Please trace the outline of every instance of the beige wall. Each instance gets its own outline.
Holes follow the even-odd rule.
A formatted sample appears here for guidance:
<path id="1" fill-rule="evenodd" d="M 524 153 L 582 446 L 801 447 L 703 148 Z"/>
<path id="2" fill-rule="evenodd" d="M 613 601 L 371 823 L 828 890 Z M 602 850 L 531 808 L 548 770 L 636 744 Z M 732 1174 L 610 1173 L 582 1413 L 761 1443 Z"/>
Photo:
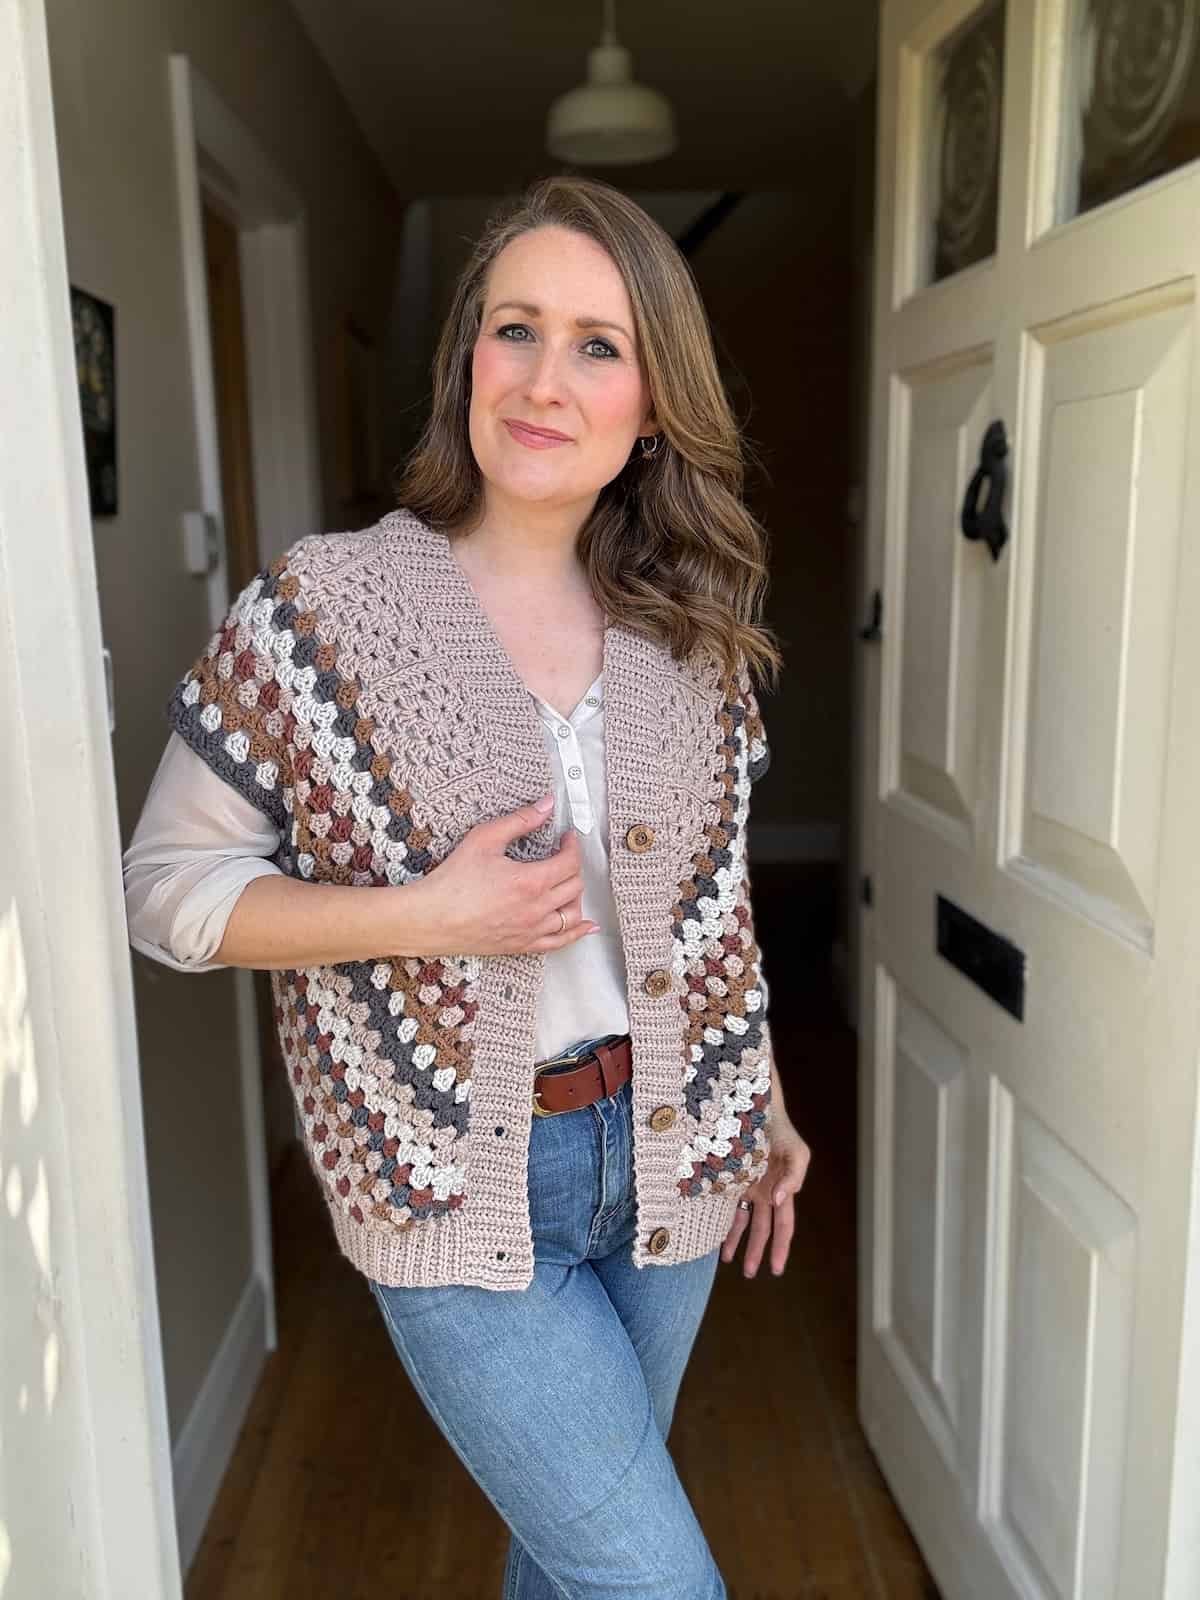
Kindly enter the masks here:
<path id="1" fill-rule="evenodd" d="M 128 840 L 167 734 L 163 708 L 171 687 L 208 637 L 204 586 L 182 572 L 177 517 L 199 503 L 168 89 L 168 53 L 184 50 L 306 201 L 327 526 L 334 526 L 328 399 L 332 328 L 343 311 L 382 336 L 389 306 L 402 210 L 286 0 L 110 0 L 47 0 L 70 279 L 116 305 L 120 515 L 96 523 L 95 540 L 105 640 L 113 652 L 117 710 L 115 749 L 123 839 Z M 135 977 L 156 1258 L 172 1437 L 176 1439 L 250 1273 L 250 1243 L 231 973 L 183 976 L 136 956 Z"/>

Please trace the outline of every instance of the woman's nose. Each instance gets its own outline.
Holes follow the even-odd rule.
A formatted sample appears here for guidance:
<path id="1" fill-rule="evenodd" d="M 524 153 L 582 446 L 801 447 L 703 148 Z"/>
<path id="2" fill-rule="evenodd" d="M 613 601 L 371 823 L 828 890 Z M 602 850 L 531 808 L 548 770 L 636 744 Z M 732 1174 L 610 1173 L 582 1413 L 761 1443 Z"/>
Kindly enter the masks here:
<path id="1" fill-rule="evenodd" d="M 545 342 L 539 348 L 530 373 L 528 392 L 531 400 L 539 404 L 551 403 L 564 397 L 565 383 L 563 363 L 566 355 L 549 342 Z"/>

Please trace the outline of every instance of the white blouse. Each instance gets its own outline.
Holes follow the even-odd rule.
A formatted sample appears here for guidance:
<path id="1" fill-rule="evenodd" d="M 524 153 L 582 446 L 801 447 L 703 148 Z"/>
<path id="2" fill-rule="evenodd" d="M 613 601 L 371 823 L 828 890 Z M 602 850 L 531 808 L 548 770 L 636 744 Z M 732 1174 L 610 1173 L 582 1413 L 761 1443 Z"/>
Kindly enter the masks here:
<path id="1" fill-rule="evenodd" d="M 176 970 L 198 972 L 224 966 L 213 959 L 239 894 L 252 879 L 282 872 L 270 859 L 280 844 L 279 832 L 267 816 L 217 774 L 175 732 L 171 733 L 123 861 L 127 915 L 132 946 Z M 578 1043 L 628 1031 L 625 961 L 609 877 L 608 810 L 604 758 L 603 686 L 601 673 L 566 719 L 530 690 L 554 777 L 556 831 L 573 825 L 579 836 L 583 883 L 582 914 L 600 929 L 547 954 L 536 1022 L 535 1061 L 559 1054 Z"/>

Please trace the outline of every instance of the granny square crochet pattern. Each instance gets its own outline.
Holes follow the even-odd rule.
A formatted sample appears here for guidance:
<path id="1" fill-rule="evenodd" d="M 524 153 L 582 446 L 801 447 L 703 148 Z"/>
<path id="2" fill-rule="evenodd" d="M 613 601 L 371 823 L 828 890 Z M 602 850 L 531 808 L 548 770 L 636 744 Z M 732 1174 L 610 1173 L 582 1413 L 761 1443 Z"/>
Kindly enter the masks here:
<path id="1" fill-rule="evenodd" d="M 405 509 L 364 530 L 303 538 L 246 587 L 169 702 L 170 723 L 211 768 L 259 807 L 279 828 L 278 867 L 304 881 L 398 889 L 434 871 L 472 827 L 549 792 L 553 780 L 529 695 L 443 535 Z M 761 715 L 743 663 L 729 674 L 702 651 L 676 662 L 665 645 L 610 623 L 604 641 L 610 872 L 627 968 L 638 1223 L 631 1259 L 640 1267 L 690 1260 L 715 1248 L 728 1232 L 739 1192 L 762 1173 L 769 1150 L 772 1048 L 753 921 L 746 843 L 751 788 L 770 763 Z M 276 1024 L 312 1170 L 320 1184 L 341 1250 L 363 1273 L 392 1286 L 462 1283 L 518 1291 L 533 1281 L 527 1183 L 535 1016 L 544 956 L 380 952 L 378 959 L 271 972 Z M 539 860 L 555 850 L 552 819 L 508 847 L 515 860 Z"/>

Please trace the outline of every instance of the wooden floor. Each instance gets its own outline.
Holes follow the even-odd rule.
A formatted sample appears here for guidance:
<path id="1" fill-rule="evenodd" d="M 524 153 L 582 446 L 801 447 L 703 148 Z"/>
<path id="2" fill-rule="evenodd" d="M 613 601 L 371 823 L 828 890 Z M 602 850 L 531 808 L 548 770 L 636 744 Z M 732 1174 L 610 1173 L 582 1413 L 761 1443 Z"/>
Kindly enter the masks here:
<path id="1" fill-rule="evenodd" d="M 776 1050 L 790 1114 L 814 1151 L 810 1173 L 798 1202 L 796 1239 L 784 1275 L 743 1279 L 740 1255 L 719 1267 L 713 1295 L 683 1382 L 670 1439 L 672 1453 L 734 1600 L 938 1600 L 936 1589 L 878 1471 L 855 1415 L 855 1040 L 834 1012 L 821 965 L 804 985 L 774 979 L 771 998 Z M 280 1344 L 267 1366 L 185 1590 L 188 1600 L 492 1600 L 499 1594 L 508 1530 L 428 1418 L 392 1349 L 366 1284 L 336 1251 L 315 1185 L 297 1147 L 280 1170 L 276 1200 L 276 1260 Z M 786 965 L 785 945 L 796 938 L 796 888 L 756 878 L 756 908 L 769 979 Z M 390 1398 L 370 1412 L 355 1397 L 364 1390 Z M 716 1455 L 704 1442 L 718 1426 L 726 1444 Z"/>

